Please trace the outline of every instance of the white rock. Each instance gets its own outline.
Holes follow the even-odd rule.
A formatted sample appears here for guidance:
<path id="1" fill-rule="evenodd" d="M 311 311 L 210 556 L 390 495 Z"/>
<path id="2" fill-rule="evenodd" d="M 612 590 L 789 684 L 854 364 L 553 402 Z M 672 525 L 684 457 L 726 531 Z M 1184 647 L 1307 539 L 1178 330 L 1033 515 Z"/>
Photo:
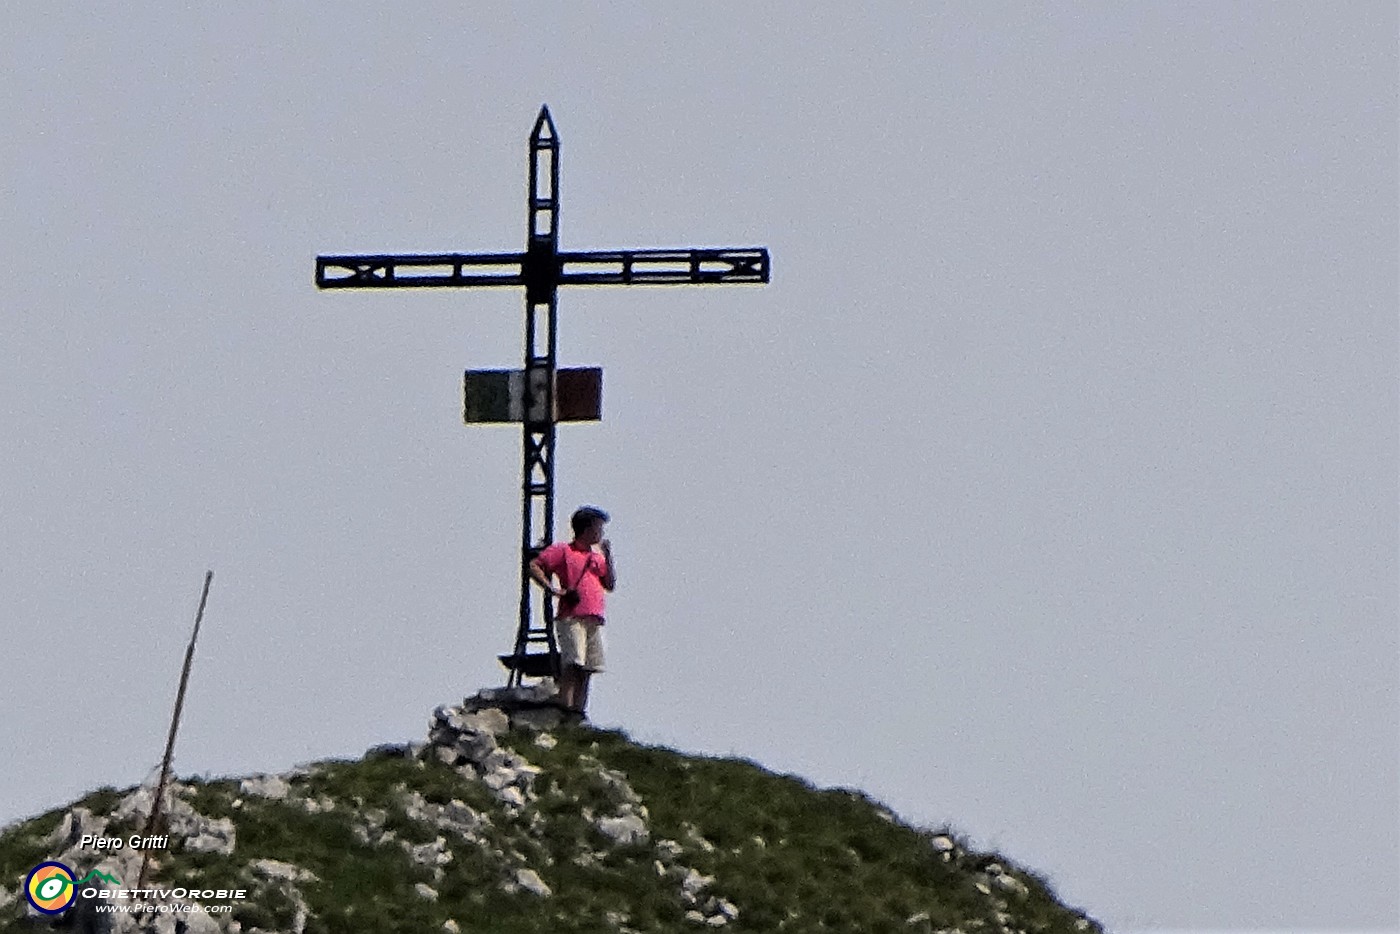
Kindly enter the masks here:
<path id="1" fill-rule="evenodd" d="M 728 918 L 721 914 L 718 914 L 707 917 L 706 922 L 710 927 L 718 927 L 726 925 L 728 922 Z"/>
<path id="2" fill-rule="evenodd" d="M 695 834 L 695 842 L 707 853 L 711 853 L 715 852 L 716 847 L 706 838 L 703 835 Z"/>
<path id="3" fill-rule="evenodd" d="M 540 708 L 516 710 L 510 714 L 510 722 L 512 727 L 518 730 L 533 731 L 539 731 L 557 728 L 563 720 L 563 713 L 560 709 L 553 707 L 540 707 Z"/>
<path id="4" fill-rule="evenodd" d="M 134 790 L 123 799 L 111 816 L 114 821 L 129 823 L 136 823 L 149 817 L 154 797 L 154 789 L 143 786 Z"/>
<path id="5" fill-rule="evenodd" d="M 465 732 L 484 733 L 494 736 L 508 731 L 510 727 L 510 721 L 506 713 L 499 709 L 493 708 L 486 708 L 472 713 L 463 715 L 455 726 L 460 730 Z"/>
<path id="6" fill-rule="evenodd" d="M 547 750 L 555 748 L 558 741 L 552 734 L 545 732 L 541 732 L 534 738 L 534 744 Z"/>
<path id="7" fill-rule="evenodd" d="M 601 818 L 594 823 L 595 829 L 618 845 L 628 845 L 647 842 L 650 836 L 648 828 L 641 818 L 634 814 L 618 817 L 609 817 Z"/>
<path id="8" fill-rule="evenodd" d="M 737 906 L 725 899 L 720 899 L 718 905 L 718 911 L 730 920 L 736 920 L 739 914 L 739 910 Z"/>
<path id="9" fill-rule="evenodd" d="M 109 821 L 102 818 L 98 818 L 87 808 L 75 807 L 64 815 L 58 826 L 44 841 L 47 846 L 59 849 L 65 849 L 78 845 L 83 835 L 103 836 Z"/>
<path id="10" fill-rule="evenodd" d="M 419 897 L 429 901 L 436 901 L 438 898 L 438 892 L 434 889 L 425 883 L 420 882 L 415 884 L 415 892 Z"/>
<path id="11" fill-rule="evenodd" d="M 519 757 L 507 749 L 495 748 L 477 763 L 484 773 L 513 769 L 518 763 Z"/>
<path id="12" fill-rule="evenodd" d="M 453 860 L 453 854 L 447 848 L 447 842 L 444 837 L 439 836 L 432 842 L 414 846 L 405 843 L 404 846 L 410 857 L 416 864 L 431 868 L 445 866 Z"/>
<path id="13" fill-rule="evenodd" d="M 240 782 L 239 789 L 241 794 L 254 796 L 277 800 L 285 799 L 291 791 L 291 787 L 288 782 L 276 775 L 258 775 L 245 778 Z"/>
<path id="14" fill-rule="evenodd" d="M 979 881 L 975 883 L 975 888 L 984 895 L 991 895 L 991 889 L 986 882 Z"/>
<path id="15" fill-rule="evenodd" d="M 16 895 L 3 886 L 0 886 L 0 910 L 4 910 L 16 900 Z"/>
<path id="16" fill-rule="evenodd" d="M 539 775 L 543 774 L 543 769 L 537 766 L 527 763 L 521 763 L 515 767 L 516 784 L 527 785 L 532 785 L 534 781 Z"/>
<path id="17" fill-rule="evenodd" d="M 512 786 L 504 788 L 497 792 L 497 798 L 509 807 L 518 808 L 523 808 L 526 802 L 524 795 L 519 788 Z"/>
<path id="18" fill-rule="evenodd" d="M 434 756 L 442 763 L 450 767 L 456 765 L 463 757 L 455 747 L 436 746 L 432 748 Z"/>
<path id="19" fill-rule="evenodd" d="M 446 829 L 452 829 L 461 832 L 469 832 L 478 829 L 482 823 L 482 816 L 459 799 L 454 799 L 442 809 L 442 817 L 438 824 Z"/>
<path id="20" fill-rule="evenodd" d="M 548 897 L 552 895 L 552 891 L 533 869 L 521 868 L 516 871 L 515 882 L 522 888 L 540 897 Z"/>
<path id="21" fill-rule="evenodd" d="M 693 868 L 689 868 L 682 879 L 681 884 L 682 891 L 693 900 L 706 887 L 715 881 L 714 877 L 703 875 Z"/>
<path id="22" fill-rule="evenodd" d="M 668 862 L 672 861 L 680 856 L 682 852 L 682 846 L 676 841 L 668 839 L 661 839 L 656 845 L 656 851 L 660 858 Z"/>
<path id="23" fill-rule="evenodd" d="M 906 924 L 913 925 L 928 921 L 930 920 L 930 913 L 926 911 L 915 914 L 906 919 Z"/>
<path id="24" fill-rule="evenodd" d="M 455 920 L 450 918 L 443 922 L 442 931 L 446 934 L 460 934 L 461 929 L 459 924 Z"/>
<path id="25" fill-rule="evenodd" d="M 941 835 L 933 838 L 932 845 L 935 850 L 942 853 L 947 853 L 953 851 L 955 847 L 955 843 L 950 837 Z"/>
<path id="26" fill-rule="evenodd" d="M 624 802 L 634 804 L 639 804 L 641 799 L 628 783 L 626 774 L 620 771 L 600 768 L 597 775 L 609 789 Z"/>
<path id="27" fill-rule="evenodd" d="M 184 934 L 221 934 L 220 924 L 214 920 L 216 916 L 200 911 L 193 911 L 187 914 L 182 912 L 179 916 L 185 923 Z"/>
<path id="28" fill-rule="evenodd" d="M 254 874 L 275 882 L 311 882 L 318 881 L 318 877 L 310 871 L 290 863 L 269 859 L 260 859 L 249 862 L 249 867 Z"/>
<path id="29" fill-rule="evenodd" d="M 191 836 L 187 835 L 184 841 L 184 850 L 191 852 L 204 852 L 222 855 L 230 855 L 234 852 L 236 835 L 233 821 L 227 817 L 206 822 L 200 831 Z"/>
<path id="30" fill-rule="evenodd" d="M 498 769 L 498 770 L 485 773 L 482 777 L 483 782 L 494 791 L 498 791 L 515 783 L 516 773 L 510 769 Z"/>
<path id="31" fill-rule="evenodd" d="M 464 733 L 458 735 L 453 747 L 462 756 L 474 763 L 481 763 L 497 746 L 495 735 L 488 733 Z"/>
<path id="32" fill-rule="evenodd" d="M 454 730 L 460 728 L 455 724 L 459 724 L 463 712 L 462 708 L 445 705 L 439 705 L 433 712 L 433 724 L 446 726 Z"/>
<path id="33" fill-rule="evenodd" d="M 410 820 L 419 823 L 428 822 L 431 818 L 430 812 L 432 807 L 422 795 L 415 790 L 401 796 L 400 800 L 406 817 Z"/>
<path id="34" fill-rule="evenodd" d="M 1029 895 L 1029 888 L 1021 881 L 1012 876 L 1005 874 L 993 876 L 992 881 L 996 886 L 1004 891 L 1021 896 Z"/>
<path id="35" fill-rule="evenodd" d="M 692 909 L 687 911 L 685 915 L 686 920 L 703 924 L 706 920 L 705 916 L 700 911 Z"/>

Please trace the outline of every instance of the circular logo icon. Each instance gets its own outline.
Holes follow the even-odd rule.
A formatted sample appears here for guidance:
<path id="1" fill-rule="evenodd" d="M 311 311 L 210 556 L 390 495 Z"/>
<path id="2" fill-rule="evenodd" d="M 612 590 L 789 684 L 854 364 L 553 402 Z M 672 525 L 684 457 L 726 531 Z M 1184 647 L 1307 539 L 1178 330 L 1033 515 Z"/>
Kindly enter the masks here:
<path id="1" fill-rule="evenodd" d="M 30 904 L 37 910 L 46 914 L 58 914 L 71 906 L 76 896 L 75 878 L 72 872 L 66 865 L 56 862 L 46 862 L 38 865 L 28 875 L 25 885 L 25 894 Z"/>

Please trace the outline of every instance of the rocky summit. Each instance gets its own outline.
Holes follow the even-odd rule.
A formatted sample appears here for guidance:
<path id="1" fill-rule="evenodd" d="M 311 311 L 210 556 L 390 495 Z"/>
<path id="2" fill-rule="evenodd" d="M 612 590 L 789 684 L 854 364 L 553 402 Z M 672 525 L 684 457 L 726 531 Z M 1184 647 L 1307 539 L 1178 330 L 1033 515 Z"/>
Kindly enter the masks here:
<path id="1" fill-rule="evenodd" d="M 652 932 L 735 931 L 940 932 L 944 934 L 1099 934 L 1099 923 L 1059 902 L 1044 879 L 998 854 L 976 852 L 952 828 L 914 828 L 857 791 L 815 789 L 798 778 L 771 774 L 752 762 L 691 756 L 631 742 L 624 734 L 565 721 L 547 681 L 536 687 L 486 690 L 432 713 L 425 742 L 372 748 L 360 760 L 320 762 L 275 775 L 173 782 L 152 830 L 153 788 L 102 789 L 67 807 L 0 830 L 0 934 L 56 929 L 99 934 L 332 934 L 500 932 Z M 27 890 L 53 913 L 38 910 Z"/>

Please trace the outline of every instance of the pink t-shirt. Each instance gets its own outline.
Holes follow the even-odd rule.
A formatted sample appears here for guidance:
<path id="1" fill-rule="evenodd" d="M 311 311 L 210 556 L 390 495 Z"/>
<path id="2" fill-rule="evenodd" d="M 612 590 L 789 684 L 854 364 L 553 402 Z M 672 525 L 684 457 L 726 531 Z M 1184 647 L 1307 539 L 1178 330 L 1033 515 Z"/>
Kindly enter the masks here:
<path id="1" fill-rule="evenodd" d="M 607 563 L 603 555 L 588 548 L 571 543 L 555 542 L 541 551 L 537 559 L 541 568 L 549 575 L 555 577 L 559 587 L 578 591 L 578 601 L 559 598 L 555 617 L 597 616 L 601 622 L 604 616 L 605 592 L 600 579 L 607 573 Z"/>

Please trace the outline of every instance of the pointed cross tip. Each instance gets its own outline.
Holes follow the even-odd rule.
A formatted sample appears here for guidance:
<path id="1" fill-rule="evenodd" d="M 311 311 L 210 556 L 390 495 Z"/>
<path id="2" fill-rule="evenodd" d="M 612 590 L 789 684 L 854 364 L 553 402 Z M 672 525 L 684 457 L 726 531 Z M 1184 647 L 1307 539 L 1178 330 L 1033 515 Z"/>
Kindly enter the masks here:
<path id="1" fill-rule="evenodd" d="M 558 137 L 547 104 L 542 106 L 531 135 L 532 140 L 553 139 Z"/>

